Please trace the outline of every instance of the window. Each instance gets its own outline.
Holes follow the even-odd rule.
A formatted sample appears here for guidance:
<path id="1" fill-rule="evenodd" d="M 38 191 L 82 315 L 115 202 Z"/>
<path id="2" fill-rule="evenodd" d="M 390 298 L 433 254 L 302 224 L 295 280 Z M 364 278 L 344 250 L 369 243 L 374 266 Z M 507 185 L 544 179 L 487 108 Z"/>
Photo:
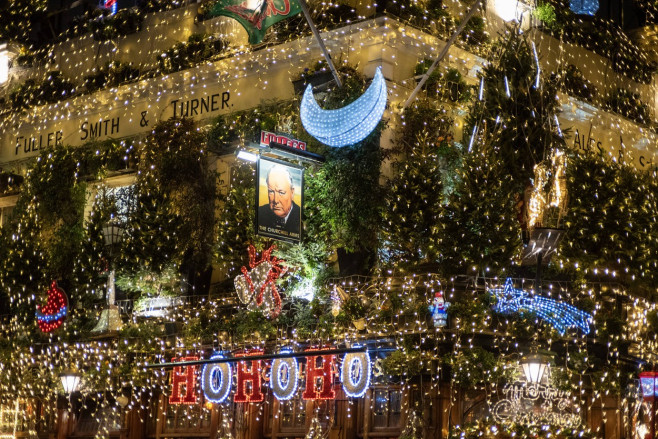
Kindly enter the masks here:
<path id="1" fill-rule="evenodd" d="M 32 430 L 43 431 L 44 428 L 53 427 L 53 415 L 46 416 L 43 405 L 37 400 L 29 400 L 17 399 L 12 402 L 0 405 L 0 436 L 14 436 L 18 433 L 26 433 Z"/>
<path id="2" fill-rule="evenodd" d="M 181 404 L 175 405 L 171 404 L 167 404 L 166 417 L 164 429 L 167 431 L 193 430 L 197 432 L 205 431 L 209 431 L 210 427 L 211 414 L 211 410 L 206 409 L 202 404 L 191 404 L 193 405 Z"/>
<path id="3" fill-rule="evenodd" d="M 380 429 L 397 428 L 400 426 L 401 406 L 402 392 L 398 389 L 375 389 L 373 392 L 373 398 L 372 423 L 373 429 Z"/>
<path id="4" fill-rule="evenodd" d="M 0 207 L 0 228 L 4 227 L 7 223 L 9 223 L 12 212 L 13 212 L 14 206 L 10 206 L 8 207 Z"/>
<path id="5" fill-rule="evenodd" d="M 306 420 L 306 402 L 299 396 L 286 401 L 281 401 L 280 404 L 281 429 L 284 430 L 304 428 Z"/>

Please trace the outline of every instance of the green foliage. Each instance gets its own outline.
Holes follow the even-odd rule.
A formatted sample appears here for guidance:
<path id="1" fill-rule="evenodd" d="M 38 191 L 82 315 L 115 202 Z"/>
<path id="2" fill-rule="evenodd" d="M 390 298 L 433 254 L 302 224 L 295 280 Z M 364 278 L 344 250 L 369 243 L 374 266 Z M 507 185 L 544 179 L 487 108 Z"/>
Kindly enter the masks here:
<path id="1" fill-rule="evenodd" d="M 123 243 L 122 271 L 127 274 L 132 273 L 136 277 L 143 270 L 158 274 L 168 267 L 175 266 L 192 278 L 209 267 L 214 228 L 215 175 L 210 171 L 202 134 L 197 130 L 194 122 L 189 119 L 171 119 L 157 124 L 150 135 L 138 148 L 139 160 L 138 176 L 135 188 L 135 206 L 129 217 Z"/>
<path id="2" fill-rule="evenodd" d="M 72 83 L 63 78 L 61 72 L 57 71 L 51 71 L 46 76 L 44 80 L 38 82 L 33 79 L 29 79 L 9 93 L 9 101 L 13 109 L 22 109 L 37 105 L 43 105 L 47 103 L 52 103 L 69 98 L 75 93 L 76 89 Z"/>
<path id="3" fill-rule="evenodd" d="M 118 86 L 118 85 L 135 80 L 139 77 L 139 69 L 133 68 L 131 63 L 124 63 L 120 61 L 107 62 L 104 67 L 100 67 L 94 74 L 85 76 L 84 85 L 89 92 L 93 92 L 102 88 Z"/>
<path id="4" fill-rule="evenodd" d="M 377 14 L 381 14 L 386 13 L 394 16 L 401 20 L 425 31 L 443 37 L 450 35 L 455 30 L 455 20 L 448 12 L 443 4 L 443 0 L 413 1 L 389 0 L 376 2 L 376 10 Z"/>
<path id="5" fill-rule="evenodd" d="M 9 41 L 16 41 L 27 42 L 33 37 L 32 32 L 39 28 L 40 22 L 45 19 L 48 5 L 48 1 L 42 0 L 33 1 L 31 0 L 14 0 L 0 3 L 0 15 L 2 19 L 0 22 L 0 40 Z"/>
<path id="6" fill-rule="evenodd" d="M 579 45 L 609 59 L 614 70 L 638 82 L 650 83 L 658 65 L 646 51 L 633 42 L 625 32 L 614 21 L 594 16 L 586 21 L 580 20 L 576 14 L 570 9 L 569 0 L 544 0 L 544 5 L 552 5 L 556 18 L 554 25 L 545 25 L 544 30 L 550 33 L 555 37 L 565 42 Z M 549 6 L 541 6 L 542 11 L 546 11 Z"/>
<path id="7" fill-rule="evenodd" d="M 556 13 L 555 8 L 552 4 L 548 3 L 539 3 L 533 12 L 534 17 L 541 21 L 543 25 L 552 30 L 557 30 L 559 26 Z"/>
<path id="8" fill-rule="evenodd" d="M 651 117 L 649 107 L 640 98 L 639 94 L 631 92 L 622 88 L 616 88 L 608 97 L 604 104 L 604 108 L 622 115 L 641 124 L 647 124 L 651 123 Z"/>
<path id="9" fill-rule="evenodd" d="M 309 172 L 304 193 L 306 230 L 308 234 L 326 242 L 329 247 L 343 247 L 349 251 L 358 251 L 376 248 L 376 228 L 379 221 L 380 194 L 379 177 L 379 169 L 381 161 L 381 153 L 378 143 L 380 130 L 378 129 L 359 144 L 328 151 L 327 161 L 321 169 Z"/>
<path id="10" fill-rule="evenodd" d="M 132 353 L 157 353 L 160 349 L 160 344 L 153 342 L 164 337 L 165 333 L 163 325 L 154 324 L 151 322 L 145 322 L 143 323 L 135 323 L 124 325 L 120 331 L 119 336 L 123 343 L 119 343 L 118 347 L 121 352 Z"/>
<path id="11" fill-rule="evenodd" d="M 280 123 L 287 120 L 293 125 L 293 115 L 298 112 L 298 106 L 295 102 L 267 101 L 252 109 L 227 114 L 219 116 L 214 120 L 208 132 L 206 140 L 210 150 L 220 153 L 227 153 L 232 152 L 236 145 L 244 145 L 250 142 L 260 142 L 260 131 L 277 131 Z M 301 127 L 301 121 L 296 125 Z M 297 131 L 293 127 L 292 132 Z"/>
<path id="12" fill-rule="evenodd" d="M 441 212 L 443 195 L 437 156 L 431 153 L 423 155 L 412 153 L 405 162 L 395 162 L 395 177 L 386 186 L 386 201 L 380 233 L 379 262 L 384 266 L 393 264 L 399 268 L 410 267 L 420 264 L 436 262 L 438 255 L 438 222 Z"/>
<path id="13" fill-rule="evenodd" d="M 382 123 L 378 128 L 365 139 L 357 144 L 339 148 L 331 148 L 326 151 L 327 162 L 317 171 L 308 173 L 304 197 L 307 208 L 305 217 L 307 234 L 325 241 L 329 246 L 342 247 L 349 251 L 372 250 L 376 248 L 376 229 L 379 222 L 380 197 L 379 174 L 382 158 L 379 142 Z M 366 87 L 364 78 L 356 72 L 341 70 L 347 73 L 342 87 L 333 89 L 326 95 L 321 106 L 326 109 L 340 108 L 352 102 L 362 94 Z"/>
<path id="14" fill-rule="evenodd" d="M 422 364 L 423 358 L 426 356 L 424 352 L 413 350 L 397 350 L 393 352 L 382 361 L 382 368 L 385 374 L 391 376 L 403 376 L 407 378 L 410 378 L 421 375 L 425 369 Z"/>
<path id="15" fill-rule="evenodd" d="M 197 317 L 192 317 L 187 321 L 182 330 L 183 339 L 185 340 L 186 345 L 198 344 L 205 345 L 212 345 L 220 334 L 230 328 L 230 319 L 225 313 L 220 316 L 213 316 L 209 310 L 205 309 L 199 312 Z"/>
<path id="16" fill-rule="evenodd" d="M 96 144 L 88 144 L 78 148 L 60 147 L 53 149 L 44 149 L 28 173 L 14 211 L 14 221 L 0 231 L 0 258 L 2 265 L 0 276 L 0 288 L 11 300 L 11 313 L 18 317 L 19 322 L 34 329 L 34 302 L 41 303 L 51 281 L 56 279 L 68 295 L 72 314 L 61 336 L 78 339 L 81 332 L 91 329 L 89 323 L 94 316 L 86 310 L 87 306 L 97 298 L 104 280 L 101 274 L 105 267 L 100 261 L 105 257 L 101 232 L 103 217 L 94 210 L 86 223 L 83 218 L 87 186 L 82 177 L 94 178 L 106 171 L 110 156 L 125 153 L 125 146 L 117 142 L 105 142 L 102 149 Z"/>
<path id="17" fill-rule="evenodd" d="M 248 256 L 247 249 L 249 244 L 256 241 L 254 222 L 255 208 L 255 169 L 250 163 L 238 162 L 231 172 L 231 179 L 230 188 L 218 215 L 217 224 L 217 241 L 213 250 L 214 262 L 227 272 L 227 277 L 232 280 L 239 272 L 240 266 L 246 266 L 248 262 Z"/>
<path id="18" fill-rule="evenodd" d="M 175 266 L 166 266 L 159 274 L 146 269 L 142 269 L 131 273 L 121 272 L 116 279 L 116 285 L 126 292 L 136 293 L 137 296 L 141 295 L 150 297 L 167 296 L 176 296 L 180 291 L 180 275 Z"/>
<path id="19" fill-rule="evenodd" d="M 557 81 L 559 88 L 571 95 L 589 102 L 593 101 L 597 95 L 597 89 L 590 81 L 586 79 L 582 72 L 573 64 L 570 64 L 565 67 L 558 69 L 558 73 L 551 76 L 551 81 Z"/>
<path id="20" fill-rule="evenodd" d="M 99 9 L 94 11 L 94 17 L 87 24 L 87 28 L 92 34 L 95 41 L 104 41 L 111 40 L 116 38 L 134 33 L 140 30 L 144 17 L 141 11 L 135 8 L 120 9 L 115 15 L 105 15 L 108 13 Z"/>
<path id="21" fill-rule="evenodd" d="M 506 368 L 502 362 L 492 353 L 478 346 L 467 349 L 461 350 L 455 354 L 449 354 L 443 357 L 443 362 L 451 367 L 453 382 L 463 388 L 473 388 L 480 384 L 497 384 L 510 378 L 511 369 Z"/>
<path id="22" fill-rule="evenodd" d="M 477 47 L 489 41 L 489 36 L 485 30 L 485 22 L 483 17 L 475 15 L 467 23 L 463 31 L 459 36 L 460 40 L 469 46 Z M 457 26 L 461 23 L 457 22 Z"/>
<path id="23" fill-rule="evenodd" d="M 228 43 L 225 39 L 199 34 L 191 34 L 186 42 L 178 43 L 166 51 L 159 55 L 156 59 L 162 72 L 167 73 L 175 72 L 189 68 L 197 64 L 225 51 L 228 47 Z"/>
<path id="24" fill-rule="evenodd" d="M 493 275 L 502 273 L 510 264 L 520 249 L 520 229 L 513 196 L 515 189 L 508 175 L 497 159 L 485 153 L 471 153 L 465 157 L 460 181 L 442 213 L 439 223 L 441 266 L 446 275 L 482 273 Z"/>
<path id="25" fill-rule="evenodd" d="M 7 195 L 17 193 L 24 180 L 24 177 L 8 172 L 0 172 L 0 195 Z"/>
<path id="26" fill-rule="evenodd" d="M 481 438 L 496 439 L 528 438 L 543 439 L 594 439 L 598 437 L 595 433 L 583 428 L 566 428 L 561 426 L 545 425 L 539 424 L 517 423 L 502 425 L 493 422 L 493 420 L 487 418 L 480 421 L 462 426 L 458 426 L 451 429 L 449 439 L 477 439 Z"/>
<path id="27" fill-rule="evenodd" d="M 451 306 L 446 310 L 453 322 L 458 323 L 460 328 L 468 330 L 469 329 L 473 330 L 485 327 L 486 323 L 489 319 L 491 313 L 488 295 L 484 294 L 474 297 L 468 297 L 456 298 L 451 302 Z"/>
<path id="28" fill-rule="evenodd" d="M 484 91 L 482 100 L 475 100 L 470 108 L 464 129 L 464 143 L 471 145 L 474 152 L 485 152 L 495 158 L 495 166 L 503 168 L 504 172 L 513 183 L 516 192 L 522 192 L 528 180 L 534 176 L 533 170 L 535 165 L 547 159 L 552 151 L 556 148 L 564 146 L 564 140 L 554 128 L 554 117 L 559 111 L 555 85 L 539 77 L 540 83 L 536 85 L 537 77 L 537 68 L 532 49 L 526 35 L 519 33 L 517 29 L 510 29 L 494 44 L 492 59 L 497 60 L 483 67 Z M 476 127 L 475 139 L 471 139 L 474 127 Z"/>
<path id="29" fill-rule="evenodd" d="M 417 99 L 405 111 L 402 116 L 400 132 L 396 137 L 394 148 L 395 152 L 408 155 L 415 153 L 421 156 L 428 153 L 435 152 L 439 155 L 439 159 L 443 162 L 441 168 L 445 170 L 444 178 L 454 173 L 460 155 L 457 149 L 451 144 L 453 120 L 449 115 L 445 108 L 428 99 Z"/>
<path id="30" fill-rule="evenodd" d="M 380 267 L 384 269 L 394 267 L 405 269 L 424 264 L 436 263 L 438 258 L 439 220 L 445 199 L 454 188 L 455 183 L 454 178 L 461 159 L 461 153 L 456 145 L 451 142 L 451 132 L 452 120 L 446 116 L 444 109 L 437 107 L 431 100 L 417 100 L 403 115 L 401 130 L 397 136 L 393 149 L 400 154 L 400 160 L 392 163 L 393 177 L 384 187 L 385 201 L 379 233 L 380 242 L 378 256 Z"/>
<path id="31" fill-rule="evenodd" d="M 655 268 L 658 263 L 658 232 L 654 219 L 658 214 L 658 184 L 652 175 L 640 172 L 628 165 L 608 162 L 605 158 L 592 154 L 570 155 L 567 170 L 567 188 L 569 196 L 569 209 L 564 219 L 566 233 L 561 242 L 558 262 L 566 266 L 573 266 L 577 263 L 580 270 L 608 269 L 615 272 L 617 277 L 640 288 L 656 284 Z"/>
<path id="32" fill-rule="evenodd" d="M 243 341 L 251 339 L 266 340 L 273 338 L 276 334 L 276 329 L 272 322 L 264 315 L 258 311 L 241 311 L 233 317 L 234 336 L 237 341 Z"/>
<path id="33" fill-rule="evenodd" d="M 461 103 L 469 101 L 471 97 L 471 91 L 472 87 L 467 84 L 458 70 L 454 68 L 450 68 L 443 72 L 437 68 L 432 73 L 424 85 L 424 89 L 428 91 L 428 97 L 435 98 L 444 101 L 458 102 Z M 415 76 L 424 75 L 432 64 L 432 60 L 424 59 L 415 67 Z"/>
<path id="34" fill-rule="evenodd" d="M 594 326 L 596 330 L 597 337 L 610 343 L 616 346 L 619 346 L 619 339 L 622 335 L 624 330 L 624 320 L 622 319 L 620 311 L 609 307 L 604 307 L 597 312 L 594 316 Z"/>
<path id="35" fill-rule="evenodd" d="M 658 332 L 658 310 L 654 309 L 654 310 L 648 312 L 646 317 L 650 332 L 654 333 Z"/>
<path id="36" fill-rule="evenodd" d="M 323 286 L 324 281 L 334 273 L 327 265 L 330 252 L 324 243 L 314 241 L 308 238 L 302 243 L 294 245 L 280 242 L 277 245 L 276 256 L 284 260 L 289 273 L 280 284 L 287 297 L 305 297 L 308 295 L 315 295 Z"/>

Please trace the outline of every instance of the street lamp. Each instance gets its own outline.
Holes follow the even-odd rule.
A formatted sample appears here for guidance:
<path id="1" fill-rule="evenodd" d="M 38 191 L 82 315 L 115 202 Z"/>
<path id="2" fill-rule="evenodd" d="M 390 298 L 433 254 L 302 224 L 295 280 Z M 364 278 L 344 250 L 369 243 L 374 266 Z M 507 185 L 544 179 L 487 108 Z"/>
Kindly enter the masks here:
<path id="1" fill-rule="evenodd" d="M 9 78 L 9 53 L 6 42 L 0 44 L 0 85 L 1 85 L 7 82 Z"/>
<path id="2" fill-rule="evenodd" d="M 536 353 L 525 356 L 522 360 L 521 363 L 526 379 L 526 382 L 530 384 L 537 385 L 541 383 L 542 379 L 547 368 L 548 364 L 544 357 Z"/>
<path id="3" fill-rule="evenodd" d="M 67 370 L 59 374 L 62 384 L 62 385 L 66 394 L 69 395 L 76 391 L 78 387 L 80 381 L 81 375 L 71 370 Z"/>
<path id="4" fill-rule="evenodd" d="M 108 247 L 110 255 L 110 270 L 107 281 L 107 308 L 103 310 L 98 323 L 92 332 L 99 333 L 121 330 L 122 324 L 118 308 L 115 303 L 115 273 L 112 255 L 112 251 L 121 241 L 124 231 L 124 226 L 115 218 L 111 218 L 103 227 L 103 236 L 106 247 Z"/>

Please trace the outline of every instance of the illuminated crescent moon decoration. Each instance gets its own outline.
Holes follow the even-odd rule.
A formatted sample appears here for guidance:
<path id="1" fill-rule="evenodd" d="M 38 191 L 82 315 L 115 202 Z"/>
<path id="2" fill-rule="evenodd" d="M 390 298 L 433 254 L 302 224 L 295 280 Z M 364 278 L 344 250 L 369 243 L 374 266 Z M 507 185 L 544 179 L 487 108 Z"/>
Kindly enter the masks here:
<path id="1" fill-rule="evenodd" d="M 386 83 L 381 71 L 381 67 L 377 67 L 372 83 L 364 93 L 355 101 L 339 109 L 331 110 L 324 110 L 317 103 L 313 95 L 312 86 L 308 85 L 303 96 L 300 109 L 300 115 L 303 125 L 307 132 L 324 144 L 335 147 L 340 147 L 357 143 L 364 139 L 375 129 L 382 117 L 387 101 L 387 92 Z"/>

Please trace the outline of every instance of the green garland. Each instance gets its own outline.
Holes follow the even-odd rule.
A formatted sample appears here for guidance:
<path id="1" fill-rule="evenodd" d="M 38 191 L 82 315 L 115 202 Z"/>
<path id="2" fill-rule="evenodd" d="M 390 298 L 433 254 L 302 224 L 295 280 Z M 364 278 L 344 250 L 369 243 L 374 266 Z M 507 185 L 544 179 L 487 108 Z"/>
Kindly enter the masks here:
<path id="1" fill-rule="evenodd" d="M 562 428 L 557 426 L 541 425 L 528 425 L 515 423 L 511 425 L 503 425 L 495 423 L 490 420 L 483 420 L 478 422 L 462 426 L 458 426 L 451 430 L 449 439 L 504 439 L 521 438 L 544 439 L 593 439 L 597 437 L 594 433 L 586 429 L 578 428 Z"/>

